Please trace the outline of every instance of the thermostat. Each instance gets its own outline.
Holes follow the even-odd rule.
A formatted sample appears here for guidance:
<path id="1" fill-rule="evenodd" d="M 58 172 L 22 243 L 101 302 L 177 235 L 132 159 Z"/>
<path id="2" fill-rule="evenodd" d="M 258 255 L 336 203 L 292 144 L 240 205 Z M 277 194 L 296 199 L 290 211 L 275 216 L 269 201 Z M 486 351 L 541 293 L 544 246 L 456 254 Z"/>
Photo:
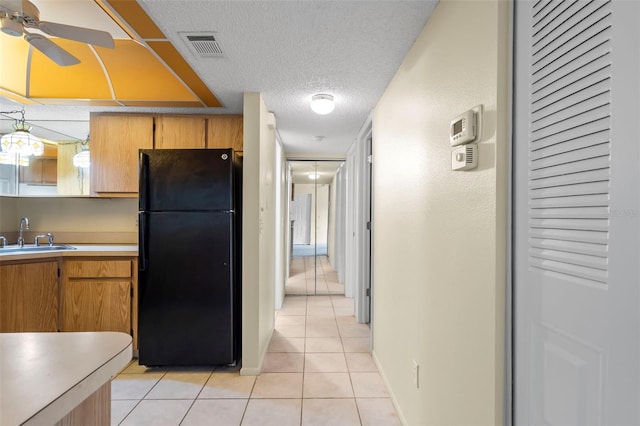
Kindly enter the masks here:
<path id="1" fill-rule="evenodd" d="M 460 171 L 469 170 L 473 169 L 477 167 L 477 159 L 478 153 L 477 148 L 477 144 L 471 143 L 452 149 L 451 160 L 451 166 L 453 171 Z"/>
<path id="2" fill-rule="evenodd" d="M 450 142 L 451 146 L 455 146 L 471 142 L 475 140 L 477 131 L 476 118 L 476 112 L 473 110 L 469 110 L 453 119 L 450 124 Z"/>

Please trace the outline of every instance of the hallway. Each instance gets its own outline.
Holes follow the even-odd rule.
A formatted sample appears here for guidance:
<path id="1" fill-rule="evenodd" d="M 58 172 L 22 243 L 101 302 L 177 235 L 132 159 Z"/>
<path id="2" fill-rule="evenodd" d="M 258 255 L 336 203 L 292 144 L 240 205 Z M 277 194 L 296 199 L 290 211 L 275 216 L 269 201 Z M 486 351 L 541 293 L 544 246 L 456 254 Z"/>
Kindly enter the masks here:
<path id="1" fill-rule="evenodd" d="M 263 373 L 259 376 L 239 376 L 237 370 L 176 368 L 164 369 L 148 369 L 134 361 L 112 381 L 112 425 L 216 425 L 275 425 L 320 425 L 343 426 L 372 425 L 388 426 L 401 425 L 369 350 L 370 342 L 368 325 L 356 323 L 353 313 L 353 300 L 340 296 L 288 296 L 276 317 L 275 328 L 263 365 Z"/>
<path id="2" fill-rule="evenodd" d="M 314 256 L 296 256 L 291 259 L 290 271 L 290 275 L 285 288 L 286 295 L 312 294 L 327 295 L 344 295 L 344 284 L 339 283 L 337 273 L 330 263 L 327 256 L 316 256 L 318 262 L 314 261 Z M 317 265 L 317 271 L 314 269 Z"/>

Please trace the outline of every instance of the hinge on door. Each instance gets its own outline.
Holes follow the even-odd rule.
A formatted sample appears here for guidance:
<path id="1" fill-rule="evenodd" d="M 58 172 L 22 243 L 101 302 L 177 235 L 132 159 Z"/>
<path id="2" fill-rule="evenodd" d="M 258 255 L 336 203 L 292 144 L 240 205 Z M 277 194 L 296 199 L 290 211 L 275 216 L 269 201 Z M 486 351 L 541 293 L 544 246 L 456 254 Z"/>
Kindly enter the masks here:
<path id="1" fill-rule="evenodd" d="M 372 164 L 372 155 L 368 155 L 367 158 L 367 162 L 370 164 Z"/>
<path id="2" fill-rule="evenodd" d="M 371 290 L 372 289 L 368 288 L 366 290 L 366 296 L 369 297 L 371 296 Z"/>
<path id="3" fill-rule="evenodd" d="M 367 230 L 371 230 L 372 226 L 371 220 L 370 222 L 369 220 L 366 224 L 366 228 Z"/>

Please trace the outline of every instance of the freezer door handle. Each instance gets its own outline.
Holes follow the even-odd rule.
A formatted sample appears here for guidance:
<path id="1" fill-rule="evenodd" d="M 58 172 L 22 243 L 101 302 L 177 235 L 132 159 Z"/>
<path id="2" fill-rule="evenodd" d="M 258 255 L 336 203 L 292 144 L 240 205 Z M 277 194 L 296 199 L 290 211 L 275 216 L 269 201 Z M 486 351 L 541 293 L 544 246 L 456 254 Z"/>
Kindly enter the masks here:
<path id="1" fill-rule="evenodd" d="M 147 232 L 147 219 L 148 213 L 141 212 L 139 215 L 138 225 L 139 239 L 139 271 L 146 271 L 147 267 L 148 259 L 148 252 L 147 247 L 148 243 Z"/>
<path id="2" fill-rule="evenodd" d="M 139 211 L 145 211 L 149 210 L 148 189 L 149 159 L 149 155 L 139 151 Z"/>

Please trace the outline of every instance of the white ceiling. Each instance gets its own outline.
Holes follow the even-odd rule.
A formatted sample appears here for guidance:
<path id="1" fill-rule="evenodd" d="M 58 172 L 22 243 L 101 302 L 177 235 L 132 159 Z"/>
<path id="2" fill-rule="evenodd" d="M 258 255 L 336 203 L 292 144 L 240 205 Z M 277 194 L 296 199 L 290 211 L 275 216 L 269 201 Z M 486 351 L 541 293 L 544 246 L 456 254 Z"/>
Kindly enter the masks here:
<path id="1" fill-rule="evenodd" d="M 437 0 L 376 0 L 334 1 L 320 0 L 284 1 L 266 0 L 258 1 L 236 0 L 219 1 L 203 0 L 139 0 L 148 14 L 176 47 L 223 104 L 224 108 L 188 109 L 25 106 L 26 120 L 34 126 L 33 132 L 37 134 L 38 128 L 57 130 L 56 122 L 68 122 L 58 132 L 80 139 L 87 137 L 89 111 L 212 113 L 242 113 L 243 92 L 261 92 L 267 108 L 275 114 L 279 133 L 286 152 L 303 154 L 344 155 L 432 12 Z M 89 9 L 78 5 L 91 0 L 32 0 L 41 10 L 41 19 L 81 26 L 98 27 L 88 18 L 76 19 L 79 15 L 90 14 Z M 214 32 L 225 55 L 222 59 L 196 57 L 178 33 L 183 32 Z M 335 97 L 336 107 L 333 113 L 321 117 L 309 109 L 310 96 L 317 93 L 329 93 Z M 23 107 L 0 97 L 0 111 Z M 10 120 L 0 122 L 0 131 L 4 131 Z M 314 136 L 324 136 L 320 142 Z M 69 6 L 73 13 L 64 12 Z"/>

